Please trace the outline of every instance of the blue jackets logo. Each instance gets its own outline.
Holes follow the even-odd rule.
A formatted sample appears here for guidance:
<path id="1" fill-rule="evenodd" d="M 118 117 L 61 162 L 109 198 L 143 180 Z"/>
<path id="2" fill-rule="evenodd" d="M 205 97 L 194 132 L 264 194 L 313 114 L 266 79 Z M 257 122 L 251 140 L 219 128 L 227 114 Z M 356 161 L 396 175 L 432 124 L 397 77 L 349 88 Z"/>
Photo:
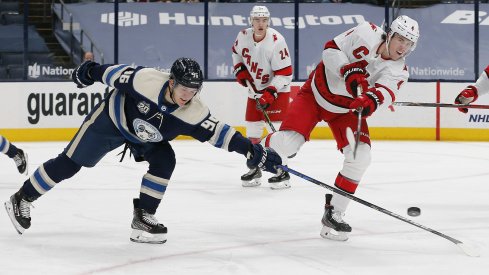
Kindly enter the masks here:
<path id="1" fill-rule="evenodd" d="M 159 142 L 163 140 L 163 138 L 160 132 L 154 126 L 147 122 L 138 118 L 133 121 L 133 125 L 135 133 L 138 137 L 141 140 L 147 142 Z"/>

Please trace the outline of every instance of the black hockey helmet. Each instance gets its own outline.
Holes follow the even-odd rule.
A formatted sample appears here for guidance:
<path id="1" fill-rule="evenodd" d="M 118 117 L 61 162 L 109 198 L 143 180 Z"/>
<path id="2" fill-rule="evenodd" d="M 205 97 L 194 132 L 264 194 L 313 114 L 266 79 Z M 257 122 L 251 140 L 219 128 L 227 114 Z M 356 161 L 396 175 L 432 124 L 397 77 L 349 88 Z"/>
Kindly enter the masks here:
<path id="1" fill-rule="evenodd" d="M 203 80 L 203 74 L 198 63 L 194 59 L 182 57 L 177 59 L 173 64 L 171 68 L 170 74 L 170 78 L 177 82 L 174 84 L 180 84 L 186 87 L 193 88 L 200 90 L 202 86 Z"/>

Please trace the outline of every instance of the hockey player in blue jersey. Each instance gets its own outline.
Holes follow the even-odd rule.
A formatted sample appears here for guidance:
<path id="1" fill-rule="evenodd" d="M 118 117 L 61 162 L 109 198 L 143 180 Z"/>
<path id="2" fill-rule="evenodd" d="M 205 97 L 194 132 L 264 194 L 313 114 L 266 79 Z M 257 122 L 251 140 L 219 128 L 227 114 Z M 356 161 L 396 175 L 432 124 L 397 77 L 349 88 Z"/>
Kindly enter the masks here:
<path id="1" fill-rule="evenodd" d="M 11 143 L 4 137 L 0 135 L 0 152 L 4 153 L 5 154 L 12 159 L 13 159 L 16 165 L 19 172 L 19 173 L 28 175 L 26 174 L 28 173 L 27 166 L 27 155 L 22 149 L 18 148 Z"/>
<path id="2" fill-rule="evenodd" d="M 202 87 L 203 78 L 199 63 L 188 58 L 179 58 L 173 64 L 169 74 L 151 68 L 122 65 L 103 65 L 90 61 L 85 62 L 75 69 L 72 78 L 80 89 L 98 81 L 115 88 L 106 99 L 96 106 L 86 118 L 75 136 L 60 155 L 42 164 L 23 185 L 4 205 L 15 228 L 20 235 L 31 226 L 30 208 L 31 203 L 53 188 L 58 183 L 73 176 L 83 167 L 93 167 L 107 153 L 124 144 L 128 144 L 133 154 L 139 159 L 143 159 L 149 163 L 149 169 L 142 179 L 139 198 L 133 200 L 134 212 L 131 226 L 133 230 L 130 239 L 135 242 L 154 243 L 165 243 L 167 228 L 156 220 L 154 215 L 164 194 L 176 164 L 175 154 L 169 142 L 179 135 L 190 136 L 202 142 L 206 141 L 216 147 L 246 155 L 248 167 L 259 167 L 266 171 L 276 173 L 276 165 L 281 165 L 281 159 L 273 150 L 256 144 L 254 145 L 231 127 L 212 116 L 209 110 L 200 99 L 198 94 Z"/>

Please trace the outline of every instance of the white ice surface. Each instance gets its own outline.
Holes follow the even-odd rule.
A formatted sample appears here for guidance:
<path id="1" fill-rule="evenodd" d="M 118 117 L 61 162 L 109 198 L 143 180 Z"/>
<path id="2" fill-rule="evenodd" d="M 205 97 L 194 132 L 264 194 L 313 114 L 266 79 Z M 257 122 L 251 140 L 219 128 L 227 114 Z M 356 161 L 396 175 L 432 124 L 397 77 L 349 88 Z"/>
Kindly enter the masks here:
<path id="1" fill-rule="evenodd" d="M 394 275 L 431 274 L 489 274 L 489 143 L 447 142 L 374 142 L 372 163 L 355 195 L 361 198 L 463 242 L 479 251 L 480 258 L 467 257 L 452 242 L 355 202 L 351 202 L 345 218 L 354 229 L 348 242 L 335 242 L 319 237 L 325 189 L 294 176 L 291 189 L 272 191 L 266 183 L 257 188 L 243 189 L 239 178 L 246 171 L 243 157 L 193 141 L 175 141 L 173 146 L 177 156 L 177 166 L 156 217 L 168 227 L 168 243 L 161 245 L 138 244 L 129 241 L 133 197 L 138 196 L 141 177 L 146 172 L 146 164 L 127 159 L 119 163 L 118 150 L 111 152 L 93 169 L 84 168 L 72 178 L 61 183 L 34 203 L 32 226 L 21 236 L 16 233 L 4 209 L 0 209 L 0 274 L 279 274 L 390 274 Z M 342 157 L 332 141 L 313 141 L 305 144 L 297 156 L 288 164 L 292 168 L 332 186 L 342 163 Z M 25 177 L 18 174 L 12 161 L 0 154 L 0 197 L 3 202 L 20 187 Z M 43 162 L 57 155 L 67 143 L 15 143 L 29 153 L 31 173 Z M 408 217 L 405 212 L 409 206 L 419 206 L 422 212 L 420 217 Z M 264 173 L 264 183 L 270 174 Z"/>

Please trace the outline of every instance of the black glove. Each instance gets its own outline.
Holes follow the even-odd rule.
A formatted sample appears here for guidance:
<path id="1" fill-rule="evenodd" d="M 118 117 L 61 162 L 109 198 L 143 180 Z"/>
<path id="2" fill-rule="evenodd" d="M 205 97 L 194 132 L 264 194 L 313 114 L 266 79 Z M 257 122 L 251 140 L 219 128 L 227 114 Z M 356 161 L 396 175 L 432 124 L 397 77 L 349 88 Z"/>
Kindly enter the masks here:
<path id="1" fill-rule="evenodd" d="M 362 109 L 362 116 L 365 118 L 370 116 L 377 110 L 378 106 L 382 104 L 384 100 L 382 93 L 374 88 L 372 88 L 357 97 L 350 105 L 349 108 L 355 110 L 361 107 Z"/>
<path id="2" fill-rule="evenodd" d="M 367 75 L 366 66 L 369 64 L 365 60 L 361 60 L 344 66 L 340 70 L 340 74 L 342 74 L 344 78 L 347 91 L 354 97 L 361 95 L 358 91 L 358 87 L 361 87 L 363 93 L 368 89 L 369 84 L 367 79 Z"/>
<path id="3" fill-rule="evenodd" d="M 247 159 L 247 164 L 248 168 L 252 169 L 257 167 L 263 170 L 276 174 L 277 170 L 276 165 L 282 165 L 282 159 L 273 149 L 268 147 L 264 148 L 261 144 L 254 144 L 250 149 L 247 155 L 248 161 Z"/>
<path id="4" fill-rule="evenodd" d="M 235 74 L 238 84 L 239 82 L 242 86 L 246 87 L 248 86 L 246 82 L 253 83 L 253 79 L 247 68 L 244 64 L 240 63 L 241 64 L 236 65 Z"/>
<path id="5" fill-rule="evenodd" d="M 94 84 L 94 81 L 91 77 L 89 73 L 90 69 L 99 64 L 95 62 L 91 61 L 85 61 L 80 65 L 76 68 L 74 70 L 71 77 L 74 83 L 76 83 L 78 88 L 84 88 L 93 84 Z"/>

